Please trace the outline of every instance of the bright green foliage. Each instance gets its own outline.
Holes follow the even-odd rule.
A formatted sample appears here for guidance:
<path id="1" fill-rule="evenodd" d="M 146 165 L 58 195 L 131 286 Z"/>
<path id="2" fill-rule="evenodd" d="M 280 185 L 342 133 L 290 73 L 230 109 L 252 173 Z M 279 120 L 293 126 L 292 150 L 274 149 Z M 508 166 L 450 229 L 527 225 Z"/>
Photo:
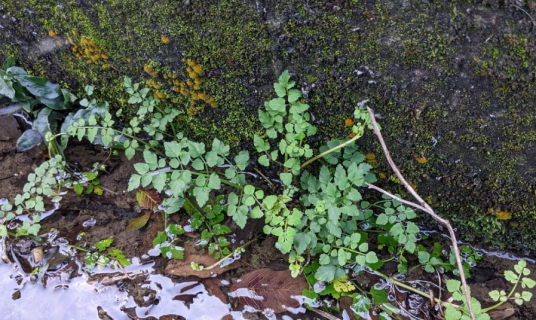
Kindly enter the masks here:
<path id="1" fill-rule="evenodd" d="M 17 229 L 16 236 L 32 235 L 36 236 L 40 229 L 40 213 L 47 211 L 43 200 L 45 196 L 51 196 L 53 202 L 59 202 L 62 198 L 60 191 L 63 178 L 66 174 L 64 170 L 65 163 L 59 155 L 41 164 L 34 172 L 28 175 L 28 182 L 24 185 L 22 194 L 15 195 L 14 204 L 5 201 L 0 208 L 0 219 L 4 224 L 0 224 L 0 236 L 6 236 L 7 232 L 6 223 L 14 219 L 16 215 L 20 215 L 26 212 L 30 213 L 31 221 L 24 221 Z"/>
<path id="2" fill-rule="evenodd" d="M 514 267 L 514 271 L 508 270 L 505 271 L 504 274 L 506 280 L 514 284 L 512 291 L 507 295 L 504 290 L 496 290 L 489 292 L 489 296 L 495 301 L 500 301 L 499 305 L 506 301 L 510 299 L 514 300 L 516 304 L 521 305 L 525 302 L 529 302 L 533 295 L 531 291 L 514 292 L 517 286 L 520 284 L 522 289 L 533 289 L 536 284 L 536 282 L 530 278 L 526 277 L 530 274 L 530 270 L 526 266 L 526 260 L 520 260 Z"/>
<path id="3" fill-rule="evenodd" d="M 132 263 L 123 255 L 122 250 L 109 248 L 113 241 L 112 237 L 100 241 L 94 244 L 94 247 L 99 250 L 94 252 L 87 252 L 85 256 L 86 270 L 89 272 L 97 266 L 100 271 L 107 265 L 114 269 L 118 267 L 118 263 L 121 266 L 127 266 Z M 105 253 L 104 251 L 108 249 Z"/>
<path id="4" fill-rule="evenodd" d="M 485 309 L 481 309 L 480 302 L 473 298 L 471 300 L 476 319 L 483 320 L 487 320 L 491 318 L 485 313 L 499 306 L 508 300 L 514 300 L 516 304 L 521 305 L 525 302 L 529 302 L 532 297 L 532 292 L 528 291 L 516 292 L 517 285 L 521 285 L 522 290 L 526 288 L 531 289 L 536 285 L 535 281 L 527 277 L 530 273 L 530 270 L 526 266 L 526 260 L 520 260 L 514 267 L 514 271 L 508 270 L 504 272 L 505 279 L 515 285 L 514 286 L 508 295 L 504 290 L 494 290 L 489 292 L 489 296 L 495 301 L 499 302 L 495 305 Z M 456 280 L 448 280 L 446 284 L 449 292 L 451 292 L 454 300 L 465 302 L 461 307 L 457 309 L 449 305 L 446 309 L 446 319 L 458 320 L 459 319 L 470 319 L 466 304 L 466 298 L 462 291 L 460 282 Z"/>

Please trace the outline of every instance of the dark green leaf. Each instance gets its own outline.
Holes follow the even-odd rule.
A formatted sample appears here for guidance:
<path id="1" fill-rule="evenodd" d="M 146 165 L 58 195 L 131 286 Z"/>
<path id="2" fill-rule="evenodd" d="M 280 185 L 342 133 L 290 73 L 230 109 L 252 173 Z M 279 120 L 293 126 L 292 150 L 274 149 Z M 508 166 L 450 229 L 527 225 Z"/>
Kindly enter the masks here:
<path id="1" fill-rule="evenodd" d="M 19 138 L 17 142 L 17 150 L 21 152 L 27 151 L 31 149 L 39 144 L 43 142 L 43 139 L 39 132 L 35 130 L 26 130 Z"/>
<path id="2" fill-rule="evenodd" d="M 59 97 L 61 94 L 60 86 L 58 84 L 54 84 L 43 78 L 27 75 L 19 75 L 14 78 L 31 93 L 38 97 L 42 97 L 48 99 L 53 99 Z"/>
<path id="3" fill-rule="evenodd" d="M 324 265 L 319 267 L 315 274 L 315 278 L 320 281 L 324 281 L 328 282 L 339 279 L 346 275 L 344 269 L 337 267 L 333 265 Z"/>
<path id="4" fill-rule="evenodd" d="M 12 86 L 11 81 L 4 81 L 3 77 L 1 75 L 0 78 L 0 95 L 6 96 L 7 97 L 12 100 L 13 99 L 15 98 L 15 91 Z"/>
<path id="5" fill-rule="evenodd" d="M 10 116 L 15 113 L 20 111 L 22 108 L 20 104 L 16 104 L 1 108 L 0 109 L 0 117 Z"/>
<path id="6" fill-rule="evenodd" d="M 164 232 L 158 231 L 157 235 L 153 240 L 153 246 L 155 246 L 164 242 L 167 240 L 167 236 Z"/>
<path id="7" fill-rule="evenodd" d="M 16 60 L 14 56 L 9 56 L 4 61 L 1 67 L 1 69 L 5 71 L 9 69 L 11 67 L 15 66 Z"/>

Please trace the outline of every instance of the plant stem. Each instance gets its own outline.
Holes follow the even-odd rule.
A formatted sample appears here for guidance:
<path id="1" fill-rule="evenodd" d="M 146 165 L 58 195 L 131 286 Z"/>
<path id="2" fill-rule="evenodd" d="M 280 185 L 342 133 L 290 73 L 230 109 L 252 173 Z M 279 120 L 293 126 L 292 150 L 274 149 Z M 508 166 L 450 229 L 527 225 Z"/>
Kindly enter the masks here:
<path id="1" fill-rule="evenodd" d="M 378 271 L 373 272 L 383 277 L 390 282 L 391 282 L 397 286 L 413 292 L 431 300 L 432 298 L 430 295 L 423 292 L 417 289 L 403 283 Z M 461 306 L 452 303 L 444 302 L 434 297 L 434 301 L 442 305 L 450 305 L 456 308 L 458 308 Z"/>
<path id="2" fill-rule="evenodd" d="M 243 187 L 239 185 L 232 183 L 230 181 L 223 179 L 220 178 L 221 183 L 223 183 L 230 186 L 234 187 L 238 189 L 243 189 Z M 192 175 L 199 175 L 200 173 L 195 172 L 191 172 Z"/>
<path id="3" fill-rule="evenodd" d="M 371 108 L 367 108 L 374 131 L 381 145 L 388 162 L 392 169 L 408 191 L 420 204 L 417 204 L 400 198 L 376 186 L 369 183 L 364 183 L 370 188 L 381 192 L 401 202 L 422 210 L 430 215 L 433 219 L 447 227 L 451 240 L 457 263 L 460 278 L 466 299 L 466 303 L 470 316 L 472 320 L 476 320 L 474 313 L 468 288 L 458 247 L 455 233 L 449 221 L 437 215 L 434 211 L 411 186 L 405 179 L 398 169 L 391 157 L 382 135 L 376 122 L 374 112 Z"/>
<path id="4" fill-rule="evenodd" d="M 258 236 L 249 241 L 243 245 L 239 247 L 228 255 L 224 257 L 212 265 L 202 269 L 204 270 L 208 270 L 212 269 L 217 266 L 223 262 L 228 258 L 234 255 L 234 253 L 236 250 L 244 248 L 253 242 L 258 238 L 261 236 L 259 234 Z"/>
<path id="5" fill-rule="evenodd" d="M 508 298 L 504 301 L 500 301 L 496 304 L 490 307 L 482 309 L 482 313 L 487 312 L 498 307 L 508 300 L 511 297 L 515 290 L 523 274 L 523 272 L 521 272 L 516 282 L 516 283 L 507 297 Z"/>
<path id="6" fill-rule="evenodd" d="M 77 249 L 75 250 L 85 251 L 83 252 L 88 252 L 89 250 L 73 245 L 68 244 L 68 246 Z"/>
<path id="7" fill-rule="evenodd" d="M 338 146 L 324 152 L 320 154 L 309 160 L 301 165 L 301 168 L 303 168 L 309 164 L 320 158 L 324 157 L 326 155 L 342 148 L 354 142 L 362 136 L 362 133 L 355 136 L 351 139 L 343 143 Z"/>
<path id="8" fill-rule="evenodd" d="M 148 143 L 134 136 L 125 133 L 115 129 L 109 128 L 100 127 L 92 126 L 89 126 L 85 127 L 77 127 L 77 129 L 90 129 L 94 128 L 101 129 L 111 129 L 115 132 L 121 135 L 137 140 L 138 142 L 143 144 L 147 146 L 151 149 L 155 151 L 156 153 L 162 157 L 165 157 L 165 154 L 164 154 L 158 150 Z M 57 137 L 64 135 L 71 135 L 68 133 L 59 133 L 55 135 L 50 139 L 54 139 Z"/>

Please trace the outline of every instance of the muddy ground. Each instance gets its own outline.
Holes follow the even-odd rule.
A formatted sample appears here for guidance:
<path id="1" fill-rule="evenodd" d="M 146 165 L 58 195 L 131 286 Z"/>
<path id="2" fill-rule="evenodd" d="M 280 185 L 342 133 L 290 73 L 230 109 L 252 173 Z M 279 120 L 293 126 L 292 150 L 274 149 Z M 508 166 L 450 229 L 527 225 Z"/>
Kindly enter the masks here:
<path id="1" fill-rule="evenodd" d="M 163 274 L 172 278 L 173 284 L 202 283 L 210 295 L 231 304 L 233 310 L 243 310 L 237 300 L 228 296 L 229 285 L 248 272 L 264 268 L 275 270 L 287 270 L 286 257 L 282 256 L 274 246 L 275 238 L 261 236 L 252 244 L 238 262 L 231 265 L 232 269 L 219 275 L 215 278 L 201 279 L 188 265 L 173 268 L 182 269 L 182 276 L 166 275 L 166 267 L 171 263 L 167 258 L 146 255 L 153 246 L 152 241 L 158 231 L 163 230 L 162 218 L 154 214 L 147 225 L 140 229 L 125 230 L 130 220 L 143 214 L 139 208 L 135 198 L 135 192 L 126 192 L 129 176 L 134 172 L 133 165 L 121 154 L 111 158 L 106 165 L 106 170 L 99 175 L 104 192 L 103 196 L 91 195 L 77 195 L 71 189 L 54 213 L 42 221 L 41 234 L 54 234 L 57 239 L 66 239 L 67 243 L 88 249 L 97 241 L 113 237 L 113 247 L 121 249 L 128 258 L 141 257 L 141 264 L 154 262 L 152 274 Z M 12 198 L 21 191 L 28 173 L 46 159 L 40 149 L 24 153 L 16 152 L 15 140 L 20 134 L 17 122 L 12 118 L 2 118 L 0 134 L 1 166 L 2 176 L 0 180 L 1 197 Z M 486 293 L 495 289 L 508 291 L 512 286 L 503 277 L 504 270 L 513 270 L 516 258 L 504 259 L 488 253 L 471 272 L 469 283 L 474 296 L 486 307 L 494 304 Z M 67 161 L 81 170 L 88 170 L 96 162 L 103 161 L 109 153 L 96 146 L 74 141 L 66 152 Z M 426 299 L 403 290 L 391 289 L 394 301 L 417 317 L 423 319 L 440 319 L 440 315 Z M 139 308 L 157 303 L 154 289 L 147 289 L 147 283 L 151 283 L 145 275 L 132 280 L 124 279 L 109 284 L 128 293 Z M 433 285 L 454 277 L 451 273 L 441 274 L 441 281 L 436 274 L 425 273 L 420 267 L 411 271 L 403 279 L 426 292 L 433 291 L 435 297 L 447 298 L 448 294 L 440 291 Z M 78 251 L 73 257 L 63 256 L 50 265 L 46 277 L 53 284 L 53 280 L 67 270 L 70 283 L 82 274 L 75 261 L 83 261 L 84 252 Z M 519 320 L 536 318 L 536 300 L 520 306 L 508 303 L 490 314 L 494 320 L 504 319 Z M 198 234 L 193 233 L 185 235 L 181 243 L 186 249 L 187 254 L 207 256 L 204 250 L 194 245 Z M 242 243 L 262 233 L 258 226 L 248 225 L 244 231 L 234 226 L 237 243 Z M 354 280 L 366 291 L 381 280 L 373 274 L 359 274 Z M 308 311 L 304 314 L 280 313 L 276 319 L 327 319 L 314 312 Z M 28 252 L 35 246 L 26 240 L 21 239 L 11 243 L 20 257 L 29 256 Z M 195 285 L 190 285 L 178 291 L 176 298 L 191 307 L 196 295 L 180 294 Z M 10 303 L 15 304 L 24 300 L 27 287 L 17 291 Z M 182 212 L 172 216 L 172 221 L 186 225 L 189 216 Z M 113 319 L 104 308 L 94 310 L 94 318 Z M 431 246 L 434 241 L 447 242 L 437 233 L 432 233 L 431 237 L 422 244 Z M 395 274 L 397 265 L 388 263 L 380 270 L 387 274 Z M 262 313 L 246 313 L 242 316 L 247 319 L 267 319 Z M 30 273 L 32 269 L 31 263 L 20 259 L 22 272 Z M 134 307 L 123 309 L 130 319 L 139 319 Z M 105 275 L 92 274 L 87 283 L 95 283 L 103 280 Z M 348 308 L 348 301 L 329 301 L 342 309 Z M 524 252 L 506 253 L 497 251 L 493 248 L 483 248 L 491 252 L 522 256 Z M 185 318 L 170 314 L 159 318 L 164 320 Z M 529 260 L 529 268 L 534 276 L 536 268 L 533 260 Z M 35 297 L 32 299 L 47 299 L 47 297 Z M 341 316 L 332 311 L 332 316 Z M 410 319 L 401 315 L 399 319 Z M 223 318 L 215 315 L 213 319 Z M 116 277 L 122 273 L 113 273 Z"/>

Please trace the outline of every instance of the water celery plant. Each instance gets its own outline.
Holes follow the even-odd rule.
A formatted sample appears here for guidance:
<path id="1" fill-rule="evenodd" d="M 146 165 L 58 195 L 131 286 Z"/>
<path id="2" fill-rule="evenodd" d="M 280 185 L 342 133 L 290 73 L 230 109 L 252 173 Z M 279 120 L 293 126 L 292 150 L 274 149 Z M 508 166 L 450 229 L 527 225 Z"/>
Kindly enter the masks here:
<path id="1" fill-rule="evenodd" d="M 128 159 L 140 152 L 143 160 L 134 164 L 135 173 L 129 178 L 128 191 L 145 188 L 157 191 L 162 201 L 150 209 L 161 212 L 164 218 L 164 230 L 158 233 L 152 244 L 168 259 L 183 259 L 184 249 L 178 245 L 186 226 L 169 222 L 169 215 L 185 212 L 189 215 L 189 227 L 201 233 L 199 244 L 223 264 L 227 258 L 238 257 L 251 241 L 233 250 L 230 239 L 233 230 L 223 222 L 230 219 L 240 228 L 244 228 L 250 219 L 264 219 L 263 233 L 276 237 L 276 249 L 288 256 L 289 268 L 294 277 L 304 273 L 311 287 L 320 282 L 329 284 L 325 291 L 304 290 L 305 297 L 316 298 L 322 294 L 330 294 L 337 298 L 344 294 L 353 298 L 353 310 L 360 316 L 369 311 L 373 300 L 377 303 L 385 293 L 384 289 L 362 293 L 353 281 L 351 272 L 374 272 L 394 284 L 412 291 L 417 290 L 377 271 L 386 261 L 397 261 L 399 274 L 408 272 L 408 255 L 414 255 L 427 272 L 457 272 L 462 278 L 478 257 L 468 246 L 461 251 L 468 256 L 462 265 L 456 245 L 445 255 L 438 244 L 431 253 L 418 242 L 420 230 L 414 220 L 418 215 L 412 207 L 422 208 L 396 195 L 385 192 L 381 199 L 364 198 L 367 187 L 384 191 L 373 185 L 377 180 L 371 166 L 355 142 L 369 129 L 379 130 L 372 114 L 363 107 L 356 106 L 351 122 L 352 138 L 330 141 L 316 152 L 309 144 L 318 130 L 311 123 L 309 108 L 296 84 L 285 70 L 274 85 L 276 96 L 257 111 L 262 129 L 254 133 L 253 144 L 258 153 L 252 156 L 245 150 L 232 154 L 229 146 L 216 138 L 208 145 L 190 140 L 181 133 L 175 119 L 185 111 L 165 104 L 151 93 L 151 88 L 144 88 L 127 77 L 123 81 L 126 92 L 130 95 L 127 103 L 138 106 L 137 115 L 121 128 L 117 126 L 106 102 L 99 102 L 91 98 L 93 87 L 86 86 L 86 97 L 79 102 L 82 108 L 67 115 L 59 131 L 48 131 L 45 136 L 53 157 L 28 177 L 29 183 L 15 201 L 16 210 L 9 202 L 2 203 L 0 214 L 0 236 L 38 235 L 40 212 L 44 211 L 43 195 L 61 200 L 60 190 L 62 186 L 73 186 L 76 192 L 81 193 L 85 184 L 87 193 L 100 187 L 95 172 L 82 174 L 76 182 L 67 178 L 68 167 L 60 151 L 65 148 L 70 137 L 85 138 L 104 147 L 123 149 Z M 461 292 L 462 284 L 450 281 L 446 286 L 463 305 L 445 304 L 447 319 L 486 319 L 486 312 L 474 298 L 469 300 Z M 87 269 L 108 264 L 115 260 L 120 266 L 129 263 L 121 252 L 111 250 L 106 254 L 95 252 L 86 254 Z M 261 188 L 247 180 L 244 172 L 256 163 L 277 173 L 277 177 L 266 177 L 272 188 Z M 506 279 L 531 289 L 534 285 L 523 265 L 515 267 L 518 274 L 505 273 Z M 5 223 L 24 212 L 32 213 L 33 221 L 20 225 L 16 235 L 7 230 Z M 510 295 L 495 290 L 489 294 L 499 304 L 513 297 L 515 286 Z M 386 299 L 380 307 L 380 318 L 389 319 L 390 307 Z M 531 298 L 527 291 L 514 294 L 515 303 L 521 303 Z M 94 245 L 102 252 L 112 242 L 108 240 Z M 194 262 L 191 266 L 196 270 L 213 268 L 198 265 Z M 221 186 L 226 184 L 226 194 L 220 194 Z M 377 248 L 387 249 L 381 253 Z"/>

